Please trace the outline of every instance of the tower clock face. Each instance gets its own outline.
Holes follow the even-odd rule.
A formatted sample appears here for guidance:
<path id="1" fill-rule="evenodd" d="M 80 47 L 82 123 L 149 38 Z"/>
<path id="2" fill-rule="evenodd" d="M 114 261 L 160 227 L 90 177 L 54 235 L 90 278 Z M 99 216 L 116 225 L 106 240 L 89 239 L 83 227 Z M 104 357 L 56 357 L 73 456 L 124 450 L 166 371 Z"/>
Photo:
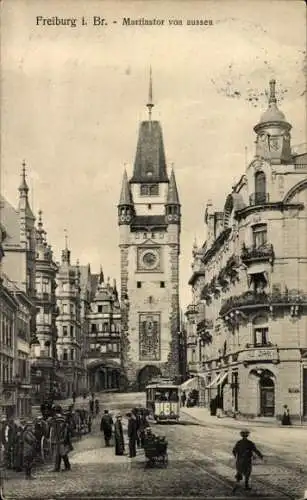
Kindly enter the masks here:
<path id="1" fill-rule="evenodd" d="M 143 249 L 139 251 L 138 267 L 141 269 L 148 270 L 153 270 L 158 268 L 159 267 L 160 259 L 159 250 L 157 249 Z"/>

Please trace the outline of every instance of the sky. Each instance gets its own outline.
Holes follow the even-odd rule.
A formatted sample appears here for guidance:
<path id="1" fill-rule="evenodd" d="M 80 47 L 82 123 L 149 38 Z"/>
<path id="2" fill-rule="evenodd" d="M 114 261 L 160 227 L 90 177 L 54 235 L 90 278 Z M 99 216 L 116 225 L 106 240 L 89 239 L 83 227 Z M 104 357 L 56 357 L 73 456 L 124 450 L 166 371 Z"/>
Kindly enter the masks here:
<path id="1" fill-rule="evenodd" d="M 196 237 L 199 246 L 205 241 L 204 209 L 209 198 L 217 210 L 222 210 L 226 196 L 253 156 L 255 135 L 253 129 L 267 105 L 267 91 L 270 78 L 276 78 L 279 106 L 292 126 L 292 145 L 306 141 L 306 17 L 304 1 L 263 0 L 257 1 L 223 0 L 216 2 L 203 0 L 145 1 L 64 1 L 7 0 L 1 3 L 1 98 L 1 193 L 16 206 L 22 160 L 27 163 L 30 198 L 35 215 L 41 208 L 49 242 L 58 261 L 64 244 L 64 228 L 67 232 L 73 262 L 90 263 L 92 272 L 98 272 L 101 264 L 106 275 L 119 280 L 119 234 L 117 224 L 117 207 L 124 167 L 131 175 L 136 149 L 139 122 L 147 118 L 149 66 L 152 66 L 154 107 L 153 118 L 161 121 L 168 166 L 174 166 L 182 206 L 181 259 L 181 303 L 184 308 L 192 298 L 188 283 L 191 274 L 192 246 Z M 66 26 L 36 25 L 36 16 L 77 19 L 77 27 Z M 165 20 L 164 26 L 122 26 L 123 17 Z M 187 19 L 213 20 L 211 26 L 187 26 Z M 93 26 L 93 16 L 105 18 L 108 26 Z M 183 20 L 182 25 L 169 25 L 168 19 Z M 82 15 L 89 24 L 81 27 Z"/>

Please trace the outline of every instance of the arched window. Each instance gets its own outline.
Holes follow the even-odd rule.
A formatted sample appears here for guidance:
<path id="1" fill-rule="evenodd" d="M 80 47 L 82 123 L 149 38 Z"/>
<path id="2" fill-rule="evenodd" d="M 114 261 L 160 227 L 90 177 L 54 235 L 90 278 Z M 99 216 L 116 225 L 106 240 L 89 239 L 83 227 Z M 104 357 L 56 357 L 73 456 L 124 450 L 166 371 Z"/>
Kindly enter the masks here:
<path id="1" fill-rule="evenodd" d="M 269 339 L 268 318 L 265 314 L 260 316 L 256 316 L 253 321 L 253 344 L 255 347 L 259 346 L 263 346 L 270 345 Z"/>
<path id="2" fill-rule="evenodd" d="M 263 171 L 259 171 L 255 173 L 255 202 L 256 204 L 260 203 L 264 203 L 267 201 L 266 186 L 266 179 L 265 175 Z"/>

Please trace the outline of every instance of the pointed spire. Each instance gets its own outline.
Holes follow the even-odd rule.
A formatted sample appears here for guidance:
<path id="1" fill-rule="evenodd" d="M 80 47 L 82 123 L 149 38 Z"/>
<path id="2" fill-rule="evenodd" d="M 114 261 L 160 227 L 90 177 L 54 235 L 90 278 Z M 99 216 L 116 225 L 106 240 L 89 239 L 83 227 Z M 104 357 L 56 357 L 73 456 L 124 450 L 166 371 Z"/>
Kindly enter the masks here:
<path id="1" fill-rule="evenodd" d="M 259 124 L 254 127 L 254 129 L 257 133 L 258 125 L 269 122 L 286 122 L 285 115 L 279 109 L 277 105 L 276 90 L 276 80 L 272 79 L 269 83 L 270 90 L 269 91 L 268 107 L 266 111 L 262 115 Z"/>
<path id="2" fill-rule="evenodd" d="M 275 94 L 276 86 L 276 81 L 275 79 L 271 79 L 269 83 L 270 88 L 269 103 L 269 104 L 278 102 L 277 101 L 276 98 L 276 92 Z"/>
<path id="3" fill-rule="evenodd" d="M 70 252 L 68 248 L 68 238 L 67 229 L 64 229 L 65 247 L 63 251 L 62 252 L 62 263 L 70 264 Z"/>
<path id="4" fill-rule="evenodd" d="M 149 121 L 151 121 L 152 108 L 154 107 L 153 101 L 153 97 L 152 78 L 152 69 L 150 65 L 149 85 L 149 93 L 147 106 L 149 115 Z"/>
<path id="5" fill-rule="evenodd" d="M 133 202 L 129 183 L 126 169 L 125 168 L 122 181 L 122 185 L 120 199 L 119 205 L 133 205 Z"/>
<path id="6" fill-rule="evenodd" d="M 29 189 L 26 180 L 26 164 L 24 159 L 22 163 L 21 182 L 19 188 L 20 196 L 23 197 L 27 198 L 28 193 Z"/>
<path id="7" fill-rule="evenodd" d="M 170 178 L 168 190 L 167 201 L 168 206 L 169 204 L 174 205 L 172 204 L 178 205 L 180 204 L 177 186 L 175 178 L 174 170 L 172 167 Z"/>
<path id="8" fill-rule="evenodd" d="M 64 229 L 64 233 L 65 247 L 64 247 L 67 251 L 68 247 L 68 234 L 67 229 Z"/>
<path id="9" fill-rule="evenodd" d="M 99 282 L 100 285 L 104 283 L 104 274 L 102 268 L 102 266 L 100 266 Z"/>
<path id="10" fill-rule="evenodd" d="M 47 244 L 46 243 L 46 240 L 45 235 L 46 237 L 46 232 L 43 227 L 42 212 L 43 214 L 42 210 L 39 210 L 38 213 L 38 220 L 37 229 L 38 239 L 37 237 L 38 242 Z"/>

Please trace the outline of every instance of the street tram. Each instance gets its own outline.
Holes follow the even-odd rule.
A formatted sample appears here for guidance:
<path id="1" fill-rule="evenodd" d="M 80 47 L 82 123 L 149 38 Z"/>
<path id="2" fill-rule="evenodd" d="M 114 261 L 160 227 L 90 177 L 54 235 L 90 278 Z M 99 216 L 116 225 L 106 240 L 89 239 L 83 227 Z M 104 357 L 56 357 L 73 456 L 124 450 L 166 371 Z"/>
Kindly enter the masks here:
<path id="1" fill-rule="evenodd" d="M 175 384 L 170 380 L 166 379 L 158 379 L 156 380 L 152 380 L 146 387 L 146 407 L 150 415 L 153 417 L 156 422 L 161 421 L 171 421 L 178 422 L 180 417 L 180 403 L 181 399 L 180 394 L 181 389 L 179 385 Z"/>

